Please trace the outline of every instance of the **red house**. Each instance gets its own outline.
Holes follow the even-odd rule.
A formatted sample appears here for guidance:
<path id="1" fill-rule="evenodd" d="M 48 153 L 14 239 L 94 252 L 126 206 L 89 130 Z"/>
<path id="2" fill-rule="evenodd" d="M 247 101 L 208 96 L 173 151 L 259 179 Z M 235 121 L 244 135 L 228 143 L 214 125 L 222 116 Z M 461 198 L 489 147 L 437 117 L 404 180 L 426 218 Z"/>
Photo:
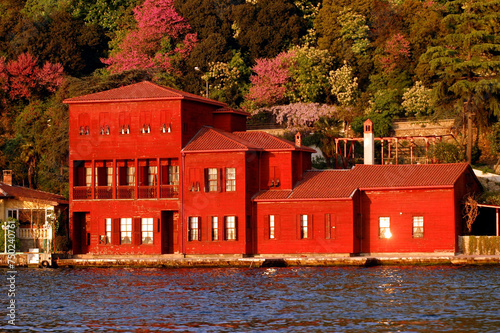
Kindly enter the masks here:
<path id="1" fill-rule="evenodd" d="M 258 255 L 350 255 L 362 253 L 391 253 L 456 252 L 462 228 L 461 200 L 467 193 L 480 190 L 480 186 L 468 164 L 383 166 L 379 165 L 359 165 L 350 170 L 311 170 L 311 154 L 315 151 L 301 145 L 300 134 L 293 143 L 262 132 L 246 131 L 246 113 L 230 109 L 223 103 L 147 82 L 143 82 L 116 89 L 69 99 L 70 135 L 70 222 L 74 254 L 160 254 L 253 256 Z"/>

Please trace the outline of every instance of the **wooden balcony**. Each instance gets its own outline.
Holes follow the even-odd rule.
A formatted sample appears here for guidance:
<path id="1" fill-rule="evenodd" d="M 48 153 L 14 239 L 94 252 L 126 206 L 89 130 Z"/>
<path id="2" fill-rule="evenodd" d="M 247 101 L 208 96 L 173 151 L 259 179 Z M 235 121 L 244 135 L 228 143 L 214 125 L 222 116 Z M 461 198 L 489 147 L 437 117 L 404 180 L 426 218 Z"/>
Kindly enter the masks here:
<path id="1" fill-rule="evenodd" d="M 138 199 L 150 199 L 157 198 L 157 187 L 155 186 L 139 186 L 138 189 Z"/>
<path id="2" fill-rule="evenodd" d="M 137 197 L 136 196 L 135 186 L 116 186 L 116 199 L 151 199 L 162 198 L 164 199 L 179 198 L 179 185 L 160 185 L 159 192 L 157 186 L 138 186 Z M 73 188 L 73 200 L 81 200 L 92 199 L 92 187 L 77 186 Z M 113 195 L 114 187 L 110 186 L 96 186 L 94 189 L 94 193 L 95 199 L 113 199 Z"/>
<path id="3" fill-rule="evenodd" d="M 160 198 L 178 198 L 179 194 L 179 186 L 177 185 L 161 185 L 160 188 Z"/>
<path id="4" fill-rule="evenodd" d="M 81 200 L 92 199 L 92 191 L 91 187 L 83 186 L 75 186 L 73 189 L 73 199 L 76 200 Z"/>
<path id="5" fill-rule="evenodd" d="M 113 188 L 110 186 L 97 186 L 95 189 L 95 199 L 112 199 L 113 197 Z"/>
<path id="6" fill-rule="evenodd" d="M 135 186 L 118 186 L 117 189 L 116 198 L 119 199 L 134 199 L 135 197 Z"/>

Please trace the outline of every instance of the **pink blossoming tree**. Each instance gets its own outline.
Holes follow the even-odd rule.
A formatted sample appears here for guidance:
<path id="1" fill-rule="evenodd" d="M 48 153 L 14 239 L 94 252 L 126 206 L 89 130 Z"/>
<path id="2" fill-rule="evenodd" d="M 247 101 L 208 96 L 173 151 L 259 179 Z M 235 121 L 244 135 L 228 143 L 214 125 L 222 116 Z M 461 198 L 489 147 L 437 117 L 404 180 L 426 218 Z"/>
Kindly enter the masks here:
<path id="1" fill-rule="evenodd" d="M 380 61 L 384 69 L 388 72 L 392 71 L 400 64 L 404 61 L 408 60 L 410 56 L 410 43 L 403 34 L 397 33 L 387 40 L 385 47 L 385 54 L 381 57 Z"/>
<path id="2" fill-rule="evenodd" d="M 197 37 L 195 33 L 190 33 L 191 27 L 179 13 L 174 9 L 174 0 L 146 0 L 143 4 L 137 7 L 134 11 L 134 16 L 137 23 L 136 29 L 129 31 L 122 40 L 113 54 L 107 59 L 102 60 L 105 64 L 109 65 L 109 69 L 114 73 L 135 69 L 158 68 L 165 71 L 170 72 L 174 70 L 176 62 L 186 59 L 197 42 Z"/>

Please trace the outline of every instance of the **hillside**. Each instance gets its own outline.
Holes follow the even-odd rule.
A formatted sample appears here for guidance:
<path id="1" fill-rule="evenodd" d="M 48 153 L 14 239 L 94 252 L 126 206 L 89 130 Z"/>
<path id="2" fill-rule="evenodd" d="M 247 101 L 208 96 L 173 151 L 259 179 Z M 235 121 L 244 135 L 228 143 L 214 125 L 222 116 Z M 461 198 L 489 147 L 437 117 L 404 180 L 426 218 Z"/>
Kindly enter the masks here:
<path id="1" fill-rule="evenodd" d="M 461 159 L 465 158 L 467 138 L 473 160 L 495 165 L 500 147 L 499 103 L 500 81 L 500 3 L 496 0 L 335 0 L 314 1 L 300 0 L 106 0 L 5 0 L 0 3 L 0 168 L 13 170 L 15 183 L 67 195 L 68 167 L 68 114 L 63 99 L 116 87 L 145 79 L 204 96 L 207 82 L 209 97 L 254 114 L 252 123 L 276 121 L 288 129 L 314 133 L 309 140 L 319 146 L 326 156 L 331 156 L 332 139 L 339 135 L 338 126 L 343 124 L 359 134 L 364 120 L 373 119 L 377 137 L 390 134 L 393 120 L 410 117 L 420 120 L 454 119 L 457 136 L 455 148 Z"/>

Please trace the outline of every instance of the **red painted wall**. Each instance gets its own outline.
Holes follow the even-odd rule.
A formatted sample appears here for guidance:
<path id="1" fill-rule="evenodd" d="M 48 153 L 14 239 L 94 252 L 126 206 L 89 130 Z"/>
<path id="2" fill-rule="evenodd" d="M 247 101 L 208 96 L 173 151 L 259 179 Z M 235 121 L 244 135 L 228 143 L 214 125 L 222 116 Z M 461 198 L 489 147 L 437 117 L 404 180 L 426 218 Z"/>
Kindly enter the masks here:
<path id="1" fill-rule="evenodd" d="M 74 104 L 70 106 L 69 130 L 70 148 L 70 160 L 77 160 L 154 157 L 159 156 L 180 156 L 180 149 L 182 148 L 181 131 L 180 101 L 147 102 L 100 103 L 88 104 Z M 119 123 L 130 123 L 130 129 L 129 134 L 120 134 L 121 127 Z M 89 135 L 80 135 L 80 126 L 85 123 L 89 123 Z M 164 122 L 171 124 L 171 133 L 161 133 L 161 127 Z M 109 135 L 100 135 L 101 124 L 109 125 Z M 141 133 L 142 125 L 150 122 L 150 133 Z M 82 114 L 88 116 L 88 121 L 81 120 Z M 121 120 L 122 114 L 127 114 L 126 120 Z"/>
<path id="2" fill-rule="evenodd" d="M 175 199 L 149 199 L 147 200 L 76 200 L 71 203 L 72 219 L 75 220 L 75 216 L 82 213 L 87 213 L 88 217 L 88 222 L 76 228 L 74 237 L 82 248 L 78 249 L 74 249 L 75 254 L 82 253 L 107 254 L 126 254 L 181 253 L 181 236 L 177 226 L 173 215 L 178 214 L 179 208 L 179 200 Z M 115 242 L 111 244 L 104 244 L 100 242 L 100 236 L 105 234 L 105 218 L 117 219 L 122 218 L 154 218 L 154 223 L 153 238 L 154 244 L 121 244 Z M 166 216 L 162 216 L 162 212 L 170 212 L 172 220 L 168 222 Z M 112 232 L 119 232 L 119 228 L 115 229 L 112 221 Z M 171 222 L 171 226 L 167 225 Z M 168 230 L 169 226 L 172 230 Z"/>
<path id="3" fill-rule="evenodd" d="M 246 152 L 242 152 L 200 153 L 186 153 L 184 159 L 186 188 L 184 190 L 183 216 L 184 228 L 187 236 L 189 217 L 199 217 L 201 221 L 201 240 L 185 241 L 185 254 L 241 254 L 246 253 L 246 221 L 248 201 L 246 195 Z M 221 188 L 215 192 L 205 192 L 204 168 L 217 168 Z M 237 220 L 237 240 L 224 240 L 223 224 L 225 216 L 235 216 Z M 236 191 L 226 191 L 225 186 L 225 168 L 236 168 Z M 219 221 L 219 240 L 213 241 L 211 233 L 211 220 L 212 216 L 217 216 Z M 189 191 L 193 183 L 200 183 L 199 191 Z"/>
<path id="4" fill-rule="evenodd" d="M 255 207 L 256 225 L 256 241 L 255 248 L 257 254 L 305 254 L 309 253 L 328 254 L 347 254 L 355 252 L 356 237 L 353 222 L 355 209 L 353 200 L 334 200 L 322 201 L 318 200 L 285 202 L 257 202 Z M 300 231 L 300 214 L 307 215 L 311 230 L 308 233 L 309 238 L 301 240 Z M 275 215 L 275 239 L 269 239 L 269 215 Z M 327 225 L 325 214 L 330 214 L 330 228 Z M 328 229 L 330 229 L 330 235 L 328 236 Z"/>
<path id="5" fill-rule="evenodd" d="M 232 113 L 213 113 L 213 126 L 228 132 L 242 131 L 246 131 L 246 116 Z"/>
<path id="6" fill-rule="evenodd" d="M 366 253 L 423 252 L 454 252 L 456 248 L 456 237 L 455 200 L 453 188 L 447 189 L 386 190 L 380 191 L 364 191 L 361 195 L 362 231 L 361 252 Z M 424 238 L 412 238 L 413 216 L 424 216 Z M 392 237 L 388 239 L 379 238 L 379 217 L 389 217 Z"/>

